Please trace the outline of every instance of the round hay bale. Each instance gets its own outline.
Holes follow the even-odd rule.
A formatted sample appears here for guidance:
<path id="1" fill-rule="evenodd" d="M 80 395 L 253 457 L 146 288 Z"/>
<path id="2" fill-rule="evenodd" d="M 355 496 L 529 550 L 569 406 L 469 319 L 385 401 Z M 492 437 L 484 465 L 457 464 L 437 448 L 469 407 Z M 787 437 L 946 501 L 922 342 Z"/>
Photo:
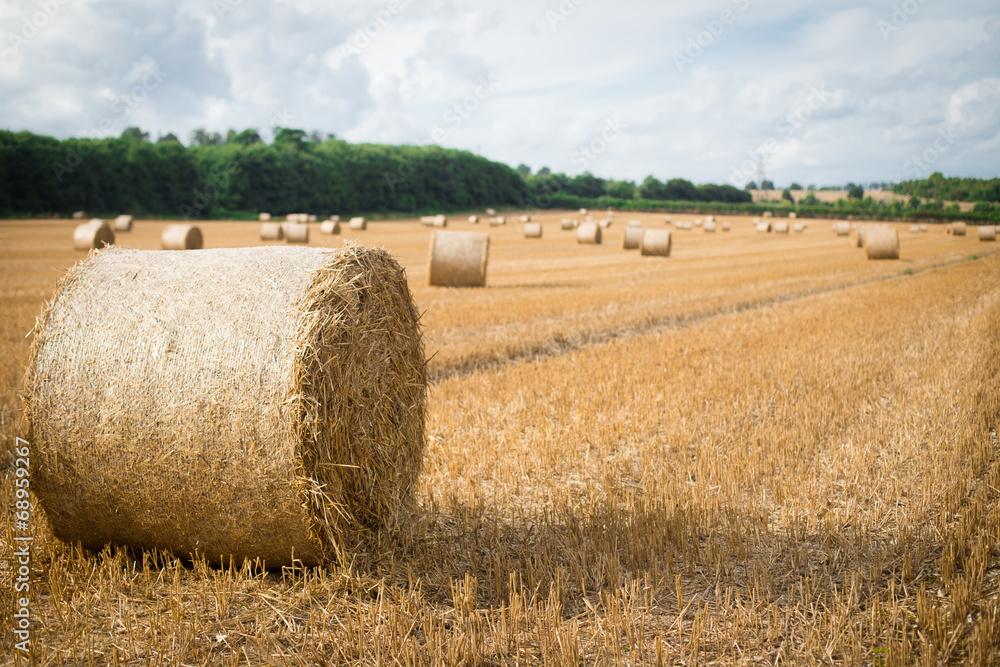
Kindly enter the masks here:
<path id="1" fill-rule="evenodd" d="M 603 219 L 598 222 L 599 226 L 602 228 L 608 228 L 613 224 L 613 220 L 607 219 Z"/>
<path id="2" fill-rule="evenodd" d="M 643 256 L 661 256 L 666 257 L 670 256 L 672 244 L 672 235 L 670 230 L 656 229 L 644 230 L 640 246 L 640 254 Z"/>
<path id="3" fill-rule="evenodd" d="M 686 222 L 682 221 L 675 224 L 678 230 L 690 231 L 694 228 L 691 222 Z"/>
<path id="4" fill-rule="evenodd" d="M 711 222 L 715 222 L 715 220 L 714 216 L 710 215 L 706 217 L 705 221 L 706 223 Z"/>
<path id="5" fill-rule="evenodd" d="M 643 223 L 639 220 L 631 220 L 627 223 L 629 227 L 637 228 L 641 228 Z"/>
<path id="6" fill-rule="evenodd" d="M 488 234 L 469 232 L 435 231 L 430 238 L 428 280 L 430 286 L 459 287 L 485 287 L 486 279 L 490 239 Z"/>
<path id="7" fill-rule="evenodd" d="M 864 235 L 864 241 L 868 259 L 899 259 L 899 239 L 897 229 L 888 227 L 872 227 L 867 230 Z"/>
<path id="8" fill-rule="evenodd" d="M 286 241 L 289 243 L 296 243 L 307 244 L 309 240 L 309 225 L 302 223 L 293 223 L 285 226 Z"/>
<path id="9" fill-rule="evenodd" d="M 487 208 L 485 212 L 489 216 L 494 216 L 498 213 L 495 209 L 491 208 Z"/>
<path id="10" fill-rule="evenodd" d="M 795 223 L 792 228 L 792 231 L 796 233 L 801 233 L 803 232 L 805 228 L 803 224 L 801 223 Z"/>
<path id="11" fill-rule="evenodd" d="M 913 234 L 917 234 L 921 232 L 918 225 L 910 225 L 909 228 L 909 233 Z"/>
<path id="12" fill-rule="evenodd" d="M 588 209 L 584 208 L 580 208 L 579 210 L 579 214 L 582 215 L 586 216 L 588 213 Z"/>
<path id="13" fill-rule="evenodd" d="M 522 215 L 519 220 L 523 223 L 527 223 L 531 222 L 531 216 L 529 215 Z"/>
<path id="14" fill-rule="evenodd" d="M 261 224 L 260 233 L 260 239 L 267 241 L 280 241 L 284 239 L 285 234 L 283 224 L 276 222 L 266 222 Z"/>
<path id="15" fill-rule="evenodd" d="M 643 234 L 643 228 L 628 227 L 624 229 L 622 249 L 628 250 L 639 249 L 641 245 Z"/>
<path id="16" fill-rule="evenodd" d="M 715 233 L 717 229 L 717 224 L 713 221 L 704 223 L 704 231 L 707 233 Z"/>
<path id="17" fill-rule="evenodd" d="M 563 218 L 560 224 L 562 230 L 570 230 L 574 229 L 578 226 L 578 222 L 574 219 L 569 219 Z"/>
<path id="18" fill-rule="evenodd" d="M 670 225 L 668 224 L 672 224 L 672 216 L 668 215 L 666 216 L 665 217 L 665 224 Z"/>
<path id="19" fill-rule="evenodd" d="M 86 215 L 86 211 L 76 211 L 72 213 L 72 219 L 76 220 L 83 219 L 84 219 Z"/>
<path id="20" fill-rule="evenodd" d="M 542 238 L 542 227 L 540 223 L 529 223 L 524 224 L 523 228 L 524 238 Z"/>
<path id="21" fill-rule="evenodd" d="M 321 233 L 328 234 L 340 234 L 341 230 L 339 221 L 333 220 L 326 220 L 321 224 L 320 229 Z"/>
<path id="22" fill-rule="evenodd" d="M 584 222 L 577 227 L 577 240 L 578 244 L 601 244 L 602 240 L 602 231 L 600 226 L 593 222 Z"/>
<path id="23" fill-rule="evenodd" d="M 771 224 L 768 222 L 761 222 L 756 224 L 756 231 L 759 233 L 768 233 L 772 231 Z"/>
<path id="24" fill-rule="evenodd" d="M 334 222 L 340 222 L 340 216 L 338 215 L 332 215 L 330 216 L 329 216 L 328 220 Z"/>
<path id="25" fill-rule="evenodd" d="M 420 219 L 420 223 L 425 226 L 433 226 L 434 221 L 436 216 L 421 216 Z"/>
<path id="26" fill-rule="evenodd" d="M 946 234 L 949 234 L 949 236 L 952 232 L 952 224 L 950 223 L 948 223 L 945 228 L 946 230 Z"/>
<path id="27" fill-rule="evenodd" d="M 834 233 L 838 236 L 850 236 L 851 232 L 851 226 L 849 222 L 841 221 L 834 224 L 833 229 Z"/>
<path id="28" fill-rule="evenodd" d="M 290 213 L 286 215 L 286 222 L 294 223 L 299 221 L 299 214 L 295 213 Z"/>
<path id="29" fill-rule="evenodd" d="M 365 217 L 359 217 L 352 217 L 349 222 L 349 226 L 350 230 L 363 231 L 367 229 L 367 221 Z"/>
<path id="30" fill-rule="evenodd" d="M 197 226 L 189 224 L 173 224 L 166 227 L 163 231 L 161 237 L 161 247 L 165 250 L 195 250 L 202 249 L 203 245 L 203 237 L 201 231 Z"/>
<path id="31" fill-rule="evenodd" d="M 721 224 L 721 229 L 723 232 L 727 232 L 731 231 L 731 223 L 727 221 L 723 221 Z"/>
<path id="32" fill-rule="evenodd" d="M 476 215 L 472 215 L 468 217 L 468 222 L 475 224 L 478 224 L 480 218 Z"/>
<path id="33" fill-rule="evenodd" d="M 986 242 L 991 242 L 996 241 L 996 228 L 992 226 L 981 226 L 978 228 L 979 240 Z"/>
<path id="34" fill-rule="evenodd" d="M 951 233 L 956 236 L 966 236 L 967 226 L 965 222 L 957 222 L 952 225 Z"/>
<path id="35" fill-rule="evenodd" d="M 319 218 L 315 215 L 311 214 L 307 216 L 307 220 L 304 222 L 317 222 Z"/>
<path id="36" fill-rule="evenodd" d="M 113 227 L 113 231 L 118 232 L 129 232 L 132 230 L 133 216 L 129 215 L 121 215 L 116 217 Z"/>
<path id="37" fill-rule="evenodd" d="M 919 227 L 919 232 L 924 233 L 928 232 L 928 225 L 926 224 L 920 224 Z"/>
<path id="38" fill-rule="evenodd" d="M 797 217 L 797 213 L 793 211 L 788 213 L 788 218 L 792 219 L 796 219 Z"/>
<path id="39" fill-rule="evenodd" d="M 788 234 L 790 230 L 789 225 L 787 221 L 780 220 L 775 222 L 773 226 L 773 232 L 777 234 Z"/>
<path id="40" fill-rule="evenodd" d="M 700 219 L 695 219 L 693 223 L 695 227 L 699 227 L 703 226 L 704 222 L 699 218 Z"/>
<path id="41" fill-rule="evenodd" d="M 506 218 L 502 216 L 492 218 L 489 222 L 490 226 L 502 226 L 506 224 Z"/>
<path id="42" fill-rule="evenodd" d="M 271 217 L 270 213 L 262 212 L 258 214 L 258 221 L 261 222 L 269 222 L 271 221 Z"/>
<path id="43" fill-rule="evenodd" d="M 856 246 L 860 248 L 864 247 L 864 243 L 866 234 L 866 228 L 858 226 L 854 229 L 854 235 Z"/>
<path id="44" fill-rule="evenodd" d="M 773 217 L 773 212 L 771 211 L 766 211 L 763 213 L 763 217 L 768 218 Z"/>
<path id="45" fill-rule="evenodd" d="M 432 226 L 440 228 L 444 228 L 447 227 L 447 220 L 446 216 L 442 215 L 438 215 L 433 218 L 432 222 Z"/>
<path id="46" fill-rule="evenodd" d="M 370 537 L 404 520 L 424 452 L 425 362 L 417 312 L 402 269 L 385 249 L 350 246 L 336 250 L 278 247 L 218 249 L 189 254 L 113 249 L 95 254 L 72 269 L 41 316 L 25 380 L 25 409 L 32 447 L 32 486 L 56 536 L 96 551 L 109 543 L 147 549 L 169 549 L 179 556 L 202 554 L 215 563 L 260 558 L 271 569 L 300 561 L 311 566 L 358 547 Z"/>
<path id="47" fill-rule="evenodd" d="M 102 220 L 97 219 L 97 222 L 92 221 L 77 226 L 74 231 L 73 242 L 75 250 L 86 251 L 93 249 L 99 249 L 114 244 L 115 238 L 113 230 Z"/>

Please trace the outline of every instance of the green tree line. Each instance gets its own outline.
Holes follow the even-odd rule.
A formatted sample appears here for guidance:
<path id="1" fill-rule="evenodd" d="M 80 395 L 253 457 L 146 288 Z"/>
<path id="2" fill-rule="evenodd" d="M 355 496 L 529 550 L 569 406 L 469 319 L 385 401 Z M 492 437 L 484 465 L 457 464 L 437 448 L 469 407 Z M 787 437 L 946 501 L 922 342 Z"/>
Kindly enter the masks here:
<path id="1" fill-rule="evenodd" d="M 985 179 L 971 178 L 946 178 L 938 171 L 923 180 L 913 180 L 896 183 L 892 189 L 896 193 L 931 199 L 950 201 L 975 202 L 992 206 L 982 208 L 991 208 L 1000 202 L 1000 178 Z"/>

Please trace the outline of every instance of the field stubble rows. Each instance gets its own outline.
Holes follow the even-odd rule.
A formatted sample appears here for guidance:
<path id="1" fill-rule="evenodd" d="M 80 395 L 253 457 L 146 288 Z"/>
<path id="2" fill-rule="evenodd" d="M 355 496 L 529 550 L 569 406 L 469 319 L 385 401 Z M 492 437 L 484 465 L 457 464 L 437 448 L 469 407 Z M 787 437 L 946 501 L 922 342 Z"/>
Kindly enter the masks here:
<path id="1" fill-rule="evenodd" d="M 96 557 L 60 544 L 37 525 L 35 616 L 39 664 L 88 659 L 107 664 L 183 663 L 310 664 L 315 662 L 481 664 L 803 663 L 994 660 L 1000 629 L 997 583 L 1000 536 L 1000 472 L 994 459 L 1000 375 L 1000 260 L 963 261 L 986 246 L 937 231 L 903 239 L 902 261 L 872 262 L 818 220 L 801 236 L 756 235 L 748 219 L 734 218 L 733 233 L 678 232 L 672 258 L 660 261 L 620 250 L 621 217 L 600 248 L 579 248 L 552 214 L 541 242 L 522 240 L 516 226 L 494 229 L 488 288 L 483 291 L 425 288 L 428 229 L 405 223 L 378 223 L 359 241 L 387 245 L 408 269 L 433 358 L 427 453 L 414 522 L 379 548 L 325 570 L 279 574 L 191 567 L 114 550 Z M 79 257 L 68 249 L 69 223 L 0 223 L 5 407 L 12 416 L 28 343 L 24 336 L 60 272 Z M 255 224 L 206 223 L 206 245 L 257 245 Z M 127 244 L 154 249 L 161 223 L 139 223 Z M 12 560 L 9 519 L 0 542 L 5 569 Z M 662 226 L 662 216 L 637 216 L 649 226 Z M 0 605 L 10 609 L 12 592 L 4 586 Z M 8 479 L 2 488 L 5 505 L 14 497 Z"/>

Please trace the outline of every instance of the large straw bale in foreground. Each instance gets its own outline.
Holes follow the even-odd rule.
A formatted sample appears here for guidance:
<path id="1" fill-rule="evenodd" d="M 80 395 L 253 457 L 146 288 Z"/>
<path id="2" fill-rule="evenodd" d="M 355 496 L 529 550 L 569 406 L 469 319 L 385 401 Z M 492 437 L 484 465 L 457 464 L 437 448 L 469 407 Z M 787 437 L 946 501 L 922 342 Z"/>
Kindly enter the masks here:
<path id="1" fill-rule="evenodd" d="M 469 232 L 434 231 L 430 240 L 428 279 L 430 286 L 461 287 L 485 287 L 489 248 L 489 234 Z"/>
<path id="2" fill-rule="evenodd" d="M 644 256 L 669 256 L 671 251 L 672 243 L 672 235 L 670 230 L 654 229 L 644 230 L 640 247 L 640 254 Z"/>
<path id="3" fill-rule="evenodd" d="M 111 229 L 103 220 L 97 219 L 77 226 L 74 231 L 73 241 L 75 250 L 84 250 L 99 249 L 114 244 L 115 240 L 114 232 Z"/>
<path id="4" fill-rule="evenodd" d="M 866 230 L 864 237 L 864 241 L 868 259 L 899 259 L 899 239 L 897 229 L 888 227 L 873 227 Z"/>
<path id="5" fill-rule="evenodd" d="M 602 240 L 602 229 L 597 223 L 591 221 L 579 224 L 577 231 L 577 238 L 578 244 L 601 244 Z"/>
<path id="6" fill-rule="evenodd" d="M 174 224 L 166 227 L 162 233 L 161 240 L 161 245 L 164 250 L 196 250 L 203 248 L 203 238 L 200 229 L 196 226 L 189 224 Z"/>
<path id="7" fill-rule="evenodd" d="M 638 249 L 641 244 L 644 230 L 641 228 L 629 227 L 624 230 L 623 239 L 623 249 L 627 250 Z"/>
<path id="8" fill-rule="evenodd" d="M 425 362 L 416 312 L 403 270 L 384 249 L 347 246 L 335 251 L 293 247 L 260 247 L 179 253 L 109 249 L 72 268 L 40 319 L 24 386 L 32 458 L 32 485 L 57 537 L 96 550 L 107 544 L 170 549 L 180 557 L 199 552 L 214 561 L 260 558 L 270 567 L 290 564 L 293 558 L 315 565 L 336 552 L 348 552 L 372 534 L 401 521 L 419 472 L 424 445 Z"/>
<path id="9" fill-rule="evenodd" d="M 284 226 L 278 222 L 265 222 L 261 224 L 260 235 L 260 240 L 275 240 L 279 241 L 284 239 Z"/>
<path id="10" fill-rule="evenodd" d="M 996 231 L 995 227 L 991 226 L 981 226 L 978 228 L 979 240 L 982 241 L 996 241 Z"/>

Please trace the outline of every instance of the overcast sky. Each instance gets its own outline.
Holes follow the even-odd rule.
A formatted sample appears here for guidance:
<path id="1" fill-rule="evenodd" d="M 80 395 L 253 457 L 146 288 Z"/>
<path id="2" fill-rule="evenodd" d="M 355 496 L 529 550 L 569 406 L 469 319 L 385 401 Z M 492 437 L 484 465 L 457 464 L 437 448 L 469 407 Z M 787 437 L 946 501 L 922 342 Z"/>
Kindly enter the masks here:
<path id="1" fill-rule="evenodd" d="M 739 184 L 757 177 L 760 161 L 777 186 L 899 180 L 941 171 L 947 175 L 990 177 L 1000 175 L 1000 4 L 996 0 L 848 1 L 723 0 L 685 3 L 645 0 L 396 0 L 333 2 L 319 0 L 0 0 L 3 55 L 0 59 L 0 127 L 59 137 L 113 135 L 134 124 L 157 136 L 173 131 L 187 144 L 191 131 L 257 128 L 268 140 L 275 125 L 332 133 L 351 142 L 430 144 L 466 149 L 509 164 L 641 181 L 647 175 Z"/>

